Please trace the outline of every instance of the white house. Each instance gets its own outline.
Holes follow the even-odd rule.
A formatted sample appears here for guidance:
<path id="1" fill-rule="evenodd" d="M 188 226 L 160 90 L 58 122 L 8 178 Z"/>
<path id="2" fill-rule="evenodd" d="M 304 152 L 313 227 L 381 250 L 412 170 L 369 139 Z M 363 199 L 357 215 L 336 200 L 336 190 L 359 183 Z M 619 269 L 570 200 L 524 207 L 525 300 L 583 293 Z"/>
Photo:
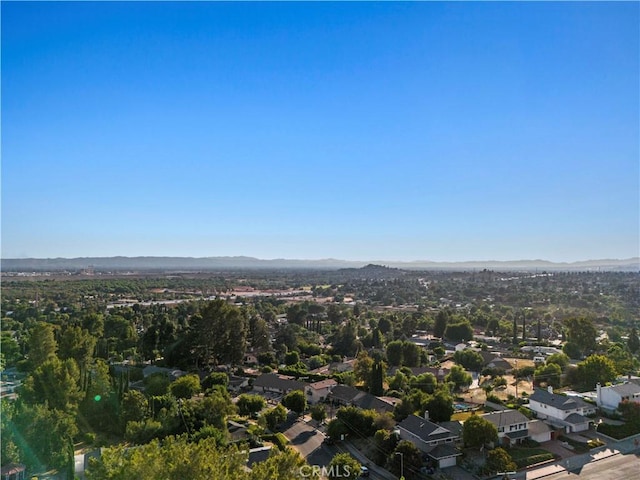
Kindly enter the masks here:
<path id="1" fill-rule="evenodd" d="M 331 389 L 337 385 L 337 382 L 333 379 L 328 379 L 320 381 L 309 384 L 305 387 L 305 392 L 307 396 L 307 400 L 309 404 L 315 404 L 325 401 L 331 391 Z"/>
<path id="2" fill-rule="evenodd" d="M 567 433 L 577 432 L 588 430 L 591 420 L 585 416 L 596 413 L 596 406 L 592 405 L 577 397 L 571 397 L 563 395 L 554 394 L 551 386 L 546 390 L 537 388 L 529 398 L 529 408 L 536 413 L 537 418 L 543 419 L 554 426 L 565 428 Z"/>
<path id="3" fill-rule="evenodd" d="M 428 420 L 428 413 L 425 413 L 425 419 L 415 415 L 411 415 L 397 425 L 401 440 L 409 440 L 419 449 L 424 452 L 437 464 L 439 468 L 443 468 L 456 465 L 456 457 L 462 455 L 454 446 L 455 441 L 459 438 L 459 434 L 450 430 L 444 426 L 432 422 Z"/>
<path id="4" fill-rule="evenodd" d="M 597 400 L 597 406 L 605 410 L 612 411 L 617 409 L 620 402 L 624 400 L 640 404 L 640 385 L 630 382 L 606 387 L 601 387 L 600 383 L 596 384 Z"/>
<path id="5" fill-rule="evenodd" d="M 540 420 L 531 420 L 528 425 L 529 437 L 533 440 L 539 443 L 543 443 L 552 440 L 552 429 L 544 422 Z"/>
<path id="6" fill-rule="evenodd" d="M 519 411 L 515 410 L 502 410 L 484 414 L 480 416 L 490 422 L 495 426 L 498 432 L 498 438 L 500 443 L 504 445 L 510 446 L 521 442 L 529 437 L 528 427 L 529 419 Z"/>

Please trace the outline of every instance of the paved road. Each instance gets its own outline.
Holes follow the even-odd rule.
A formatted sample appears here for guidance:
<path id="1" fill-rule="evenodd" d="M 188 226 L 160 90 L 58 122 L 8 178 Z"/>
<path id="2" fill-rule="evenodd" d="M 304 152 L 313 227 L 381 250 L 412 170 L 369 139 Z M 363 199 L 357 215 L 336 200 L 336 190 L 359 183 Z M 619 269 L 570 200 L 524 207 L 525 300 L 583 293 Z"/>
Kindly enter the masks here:
<path id="1" fill-rule="evenodd" d="M 581 480 L 634 480 L 640 478 L 640 454 L 629 454 L 623 455 L 619 454 L 595 462 L 591 462 L 578 469 L 574 469 L 569 465 L 569 471 L 563 470 L 545 477 L 544 480 L 572 480 L 578 478 Z"/>
<path id="2" fill-rule="evenodd" d="M 370 480 L 388 480 L 395 477 L 384 471 L 363 457 L 354 447 L 348 448 L 348 444 L 341 442 L 330 446 L 323 443 L 325 435 L 303 421 L 298 421 L 291 424 L 287 424 L 287 428 L 283 432 L 290 442 L 292 447 L 296 449 L 306 460 L 309 465 L 316 466 L 328 466 L 335 455 L 339 453 L 349 453 L 363 464 L 370 468 Z"/>

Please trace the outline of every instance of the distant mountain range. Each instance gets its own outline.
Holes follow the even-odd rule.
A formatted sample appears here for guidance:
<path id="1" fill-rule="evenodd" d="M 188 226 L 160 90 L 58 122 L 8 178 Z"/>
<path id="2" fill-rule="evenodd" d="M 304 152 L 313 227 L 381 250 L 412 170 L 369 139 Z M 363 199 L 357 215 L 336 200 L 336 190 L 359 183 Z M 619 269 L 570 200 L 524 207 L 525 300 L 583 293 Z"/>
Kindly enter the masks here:
<path id="1" fill-rule="evenodd" d="M 559 263 L 542 260 L 445 262 L 423 261 L 402 262 L 398 261 L 350 261 L 335 259 L 310 260 L 278 259 L 267 260 L 244 256 L 224 257 L 119 257 L 108 257 L 53 258 L 47 259 L 30 258 L 1 260 L 1 268 L 3 272 L 75 271 L 92 268 L 96 271 L 199 271 L 253 269 L 315 269 L 332 270 L 352 268 L 361 268 L 371 264 L 406 270 L 480 270 L 484 269 L 506 271 L 522 270 L 557 271 L 640 271 L 640 258 L 591 260 L 568 263 Z"/>

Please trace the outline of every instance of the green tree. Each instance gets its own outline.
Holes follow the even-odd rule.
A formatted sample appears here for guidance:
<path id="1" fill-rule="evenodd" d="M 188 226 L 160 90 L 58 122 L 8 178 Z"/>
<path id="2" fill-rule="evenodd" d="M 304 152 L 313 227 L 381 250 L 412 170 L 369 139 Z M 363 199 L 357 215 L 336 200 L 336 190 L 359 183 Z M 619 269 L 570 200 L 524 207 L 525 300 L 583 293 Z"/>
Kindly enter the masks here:
<path id="1" fill-rule="evenodd" d="M 13 366 L 19 359 L 21 355 L 20 352 L 20 347 L 18 343 L 14 337 L 8 332 L 2 332 L 0 335 L 0 351 L 2 354 L 6 363 L 6 366 Z"/>
<path id="2" fill-rule="evenodd" d="M 554 363 L 548 363 L 539 367 L 535 370 L 534 377 L 537 384 L 544 383 L 553 387 L 556 388 L 560 387 L 560 380 L 562 372 L 561 368 L 558 364 Z"/>
<path id="3" fill-rule="evenodd" d="M 86 476 L 90 480 L 182 480 L 186 479 L 195 480 L 247 480 L 248 476 L 244 469 L 247 459 L 247 453 L 233 446 L 223 449 L 218 448 L 215 438 L 206 438 L 198 442 L 189 442 L 186 436 L 175 437 L 169 436 L 161 442 L 156 439 L 132 449 L 121 446 L 102 449 L 101 457 L 91 460 Z"/>
<path id="4" fill-rule="evenodd" d="M 372 395 L 381 396 L 384 392 L 383 382 L 384 380 L 384 372 L 386 368 L 382 361 L 375 361 L 372 368 L 370 379 L 368 386 L 369 391 Z"/>
<path id="5" fill-rule="evenodd" d="M 205 303 L 198 314 L 193 317 L 191 327 L 191 343 L 195 353 L 197 365 L 238 364 L 243 360 L 246 346 L 247 323 L 239 308 L 231 305 L 220 299 Z"/>
<path id="6" fill-rule="evenodd" d="M 60 359 L 65 360 L 70 358 L 74 359 L 81 370 L 85 370 L 92 361 L 97 339 L 90 334 L 88 330 L 84 330 L 77 326 L 67 327 L 63 332 L 60 341 L 58 356 Z"/>
<path id="7" fill-rule="evenodd" d="M 329 465 L 329 479 L 332 480 L 345 480 L 343 479 L 353 480 L 357 479 L 360 475 L 361 464 L 347 453 L 339 453 L 333 457 Z"/>
<path id="8" fill-rule="evenodd" d="M 319 422 L 323 421 L 327 417 L 327 413 L 326 408 L 323 404 L 316 404 L 311 407 L 310 410 L 311 415 L 312 419 Z"/>
<path id="9" fill-rule="evenodd" d="M 67 442 L 69 438 L 73 438 L 78 432 L 74 416 L 66 410 L 52 409 L 42 404 L 28 405 L 24 403 L 18 403 L 14 419 L 14 427 L 19 434 L 15 437 L 16 443 L 26 464 L 34 469 L 46 467 L 61 468 L 66 467 L 68 460 Z"/>
<path id="10" fill-rule="evenodd" d="M 629 351 L 633 354 L 637 354 L 640 349 L 640 339 L 636 327 L 633 327 L 630 332 L 627 342 L 627 347 L 628 345 Z"/>
<path id="11" fill-rule="evenodd" d="M 499 472 L 516 471 L 517 466 L 507 451 L 499 447 L 488 452 L 485 467 L 486 471 L 493 473 Z"/>
<path id="12" fill-rule="evenodd" d="M 445 378 L 445 381 L 453 383 L 456 391 L 459 391 L 471 385 L 472 381 L 472 376 L 461 367 L 457 365 L 453 365 L 450 372 Z"/>
<path id="13" fill-rule="evenodd" d="M 28 403 L 48 403 L 50 408 L 62 411 L 73 412 L 77 411 L 78 404 L 83 396 L 77 382 L 79 374 L 75 361 L 71 359 L 62 361 L 56 357 L 46 361 L 39 366 L 26 379 L 23 385 L 21 395 Z"/>
<path id="14" fill-rule="evenodd" d="M 402 344 L 402 364 L 409 367 L 416 367 L 420 365 L 420 354 L 421 350 L 419 346 L 412 342 L 408 341 L 404 341 Z"/>
<path id="15" fill-rule="evenodd" d="M 177 398 L 189 399 L 201 391 L 200 380 L 198 376 L 199 375 L 191 374 L 189 375 L 185 375 L 172 382 L 169 387 L 171 394 Z"/>
<path id="16" fill-rule="evenodd" d="M 577 365 L 577 379 L 579 383 L 576 387 L 581 390 L 590 390 L 594 389 L 597 383 L 604 385 L 608 382 L 612 382 L 618 376 L 613 361 L 605 356 L 601 355 L 591 355 Z"/>
<path id="17" fill-rule="evenodd" d="M 568 341 L 576 346 L 580 350 L 581 354 L 585 355 L 595 350 L 596 346 L 597 330 L 593 322 L 590 318 L 582 317 L 572 317 L 565 320 L 564 323 L 567 333 Z"/>
<path id="18" fill-rule="evenodd" d="M 397 445 L 392 455 L 388 458 L 387 469 L 396 475 L 404 474 L 405 478 L 410 480 L 415 478 L 419 478 L 419 472 L 422 466 L 422 455 L 420 451 L 412 442 L 405 440 L 401 440 Z"/>
<path id="19" fill-rule="evenodd" d="M 303 391 L 301 390 L 294 390 L 285 395 L 282 400 L 282 404 L 289 409 L 293 411 L 299 415 L 305 411 L 307 406 L 307 401 Z"/>
<path id="20" fill-rule="evenodd" d="M 356 360 L 354 363 L 354 373 L 356 377 L 359 381 L 363 382 L 366 389 L 370 385 L 371 377 L 374 361 L 368 354 L 366 351 L 361 351 L 358 355 Z"/>
<path id="21" fill-rule="evenodd" d="M 380 429 L 375 432 L 373 441 L 375 446 L 374 455 L 375 455 L 374 460 L 377 465 L 384 466 L 387 460 L 392 454 L 398 443 L 398 436 L 387 430 L 383 429 Z"/>
<path id="22" fill-rule="evenodd" d="M 283 452 L 278 449 L 272 449 L 269 457 L 264 461 L 256 463 L 252 466 L 252 470 L 249 476 L 251 480 L 288 480 L 300 478 L 319 479 L 318 472 L 312 469 L 299 454 L 294 449 L 287 447 Z"/>
<path id="23" fill-rule="evenodd" d="M 222 372 L 213 372 L 206 376 L 201 383 L 201 387 L 206 390 L 216 385 L 221 385 L 225 387 L 227 386 L 229 381 L 229 377 L 226 373 Z"/>
<path id="24" fill-rule="evenodd" d="M 467 369 L 475 372 L 479 372 L 482 368 L 484 362 L 482 356 L 477 352 L 468 348 L 463 350 L 455 352 L 453 358 L 456 363 Z"/>
<path id="25" fill-rule="evenodd" d="M 289 366 L 294 365 L 296 365 L 299 361 L 300 363 L 300 357 L 298 352 L 296 351 L 290 351 L 285 354 L 285 364 Z"/>
<path id="26" fill-rule="evenodd" d="M 144 378 L 145 392 L 149 397 L 156 396 L 161 396 L 165 394 L 169 391 L 169 386 L 171 382 L 166 374 L 162 372 L 156 372 L 151 374 Z"/>
<path id="27" fill-rule="evenodd" d="M 149 406 L 147 398 L 140 392 L 136 390 L 131 390 L 124 393 L 121 404 L 120 419 L 124 426 L 126 426 L 127 422 L 134 421 L 141 421 L 146 417 L 149 411 Z"/>
<path id="28" fill-rule="evenodd" d="M 251 347 L 259 351 L 267 351 L 271 349 L 270 336 L 267 322 L 262 317 L 254 315 L 249 318 L 248 327 L 248 339 Z"/>
<path id="29" fill-rule="evenodd" d="M 435 318 L 434 329 L 434 336 L 441 338 L 443 337 L 451 317 L 450 313 L 448 309 L 443 309 L 438 312 Z"/>
<path id="30" fill-rule="evenodd" d="M 427 411 L 429 411 L 430 419 L 435 422 L 449 421 L 454 412 L 453 403 L 453 398 L 446 392 L 442 390 L 438 390 L 435 394 L 430 397 L 425 406 Z"/>
<path id="31" fill-rule="evenodd" d="M 268 428 L 273 431 L 279 425 L 285 421 L 287 416 L 287 412 L 285 408 L 280 404 L 273 408 L 269 410 L 263 415 L 265 419 Z"/>
<path id="32" fill-rule="evenodd" d="M 491 442 L 497 442 L 498 438 L 497 428 L 492 423 L 480 416 L 473 414 L 464 422 L 463 427 L 462 434 L 464 445 L 467 447 L 480 447 Z"/>
<path id="33" fill-rule="evenodd" d="M 402 392 L 406 390 L 408 386 L 408 382 L 406 377 L 402 371 L 397 370 L 394 376 L 387 379 L 390 389 Z"/>
<path id="34" fill-rule="evenodd" d="M 547 357 L 546 363 L 549 364 L 553 363 L 558 365 L 562 369 L 568 366 L 570 362 L 570 358 L 564 353 L 555 353 Z"/>
<path id="35" fill-rule="evenodd" d="M 444 335 L 444 337 L 450 340 L 455 341 L 468 341 L 473 339 L 473 329 L 471 325 L 468 320 L 464 320 L 456 323 L 449 323 L 446 328 Z"/>
<path id="36" fill-rule="evenodd" d="M 140 421 L 129 421 L 126 423 L 124 439 L 137 445 L 143 445 L 148 443 L 153 440 L 163 436 L 164 429 L 161 422 L 153 419 L 148 418 Z"/>
<path id="37" fill-rule="evenodd" d="M 236 405 L 239 414 L 244 416 L 248 416 L 259 412 L 266 407 L 266 401 L 262 396 L 253 394 L 241 394 L 237 401 Z"/>
<path id="38" fill-rule="evenodd" d="M 437 386 L 437 378 L 433 374 L 429 372 L 425 372 L 425 373 L 415 376 L 410 377 L 409 384 L 412 389 L 418 389 L 426 393 L 433 393 Z"/>
<path id="39" fill-rule="evenodd" d="M 401 340 L 395 340 L 388 343 L 386 350 L 387 359 L 390 365 L 395 366 L 401 366 L 403 363 L 403 345 Z"/>
<path id="40" fill-rule="evenodd" d="M 56 356 L 56 352 L 58 347 L 54 335 L 54 327 L 50 324 L 42 322 L 38 322 L 31 330 L 28 342 L 28 364 L 31 371 L 35 370 L 46 362 L 53 360 Z"/>

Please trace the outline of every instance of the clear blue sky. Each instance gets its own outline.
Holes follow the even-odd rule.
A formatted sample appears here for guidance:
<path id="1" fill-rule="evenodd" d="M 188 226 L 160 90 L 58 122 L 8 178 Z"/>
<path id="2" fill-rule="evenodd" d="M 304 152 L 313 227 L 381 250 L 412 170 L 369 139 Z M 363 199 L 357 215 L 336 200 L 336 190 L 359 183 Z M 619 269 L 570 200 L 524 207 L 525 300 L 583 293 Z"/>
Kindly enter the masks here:
<path id="1" fill-rule="evenodd" d="M 3 258 L 138 255 L 200 256 L 245 255 L 266 258 L 336 258 L 358 260 L 475 260 L 544 259 L 560 261 L 638 256 L 640 246 L 639 3 L 624 3 L 180 3 L 15 3 L 2 1 L 2 254 Z"/>

